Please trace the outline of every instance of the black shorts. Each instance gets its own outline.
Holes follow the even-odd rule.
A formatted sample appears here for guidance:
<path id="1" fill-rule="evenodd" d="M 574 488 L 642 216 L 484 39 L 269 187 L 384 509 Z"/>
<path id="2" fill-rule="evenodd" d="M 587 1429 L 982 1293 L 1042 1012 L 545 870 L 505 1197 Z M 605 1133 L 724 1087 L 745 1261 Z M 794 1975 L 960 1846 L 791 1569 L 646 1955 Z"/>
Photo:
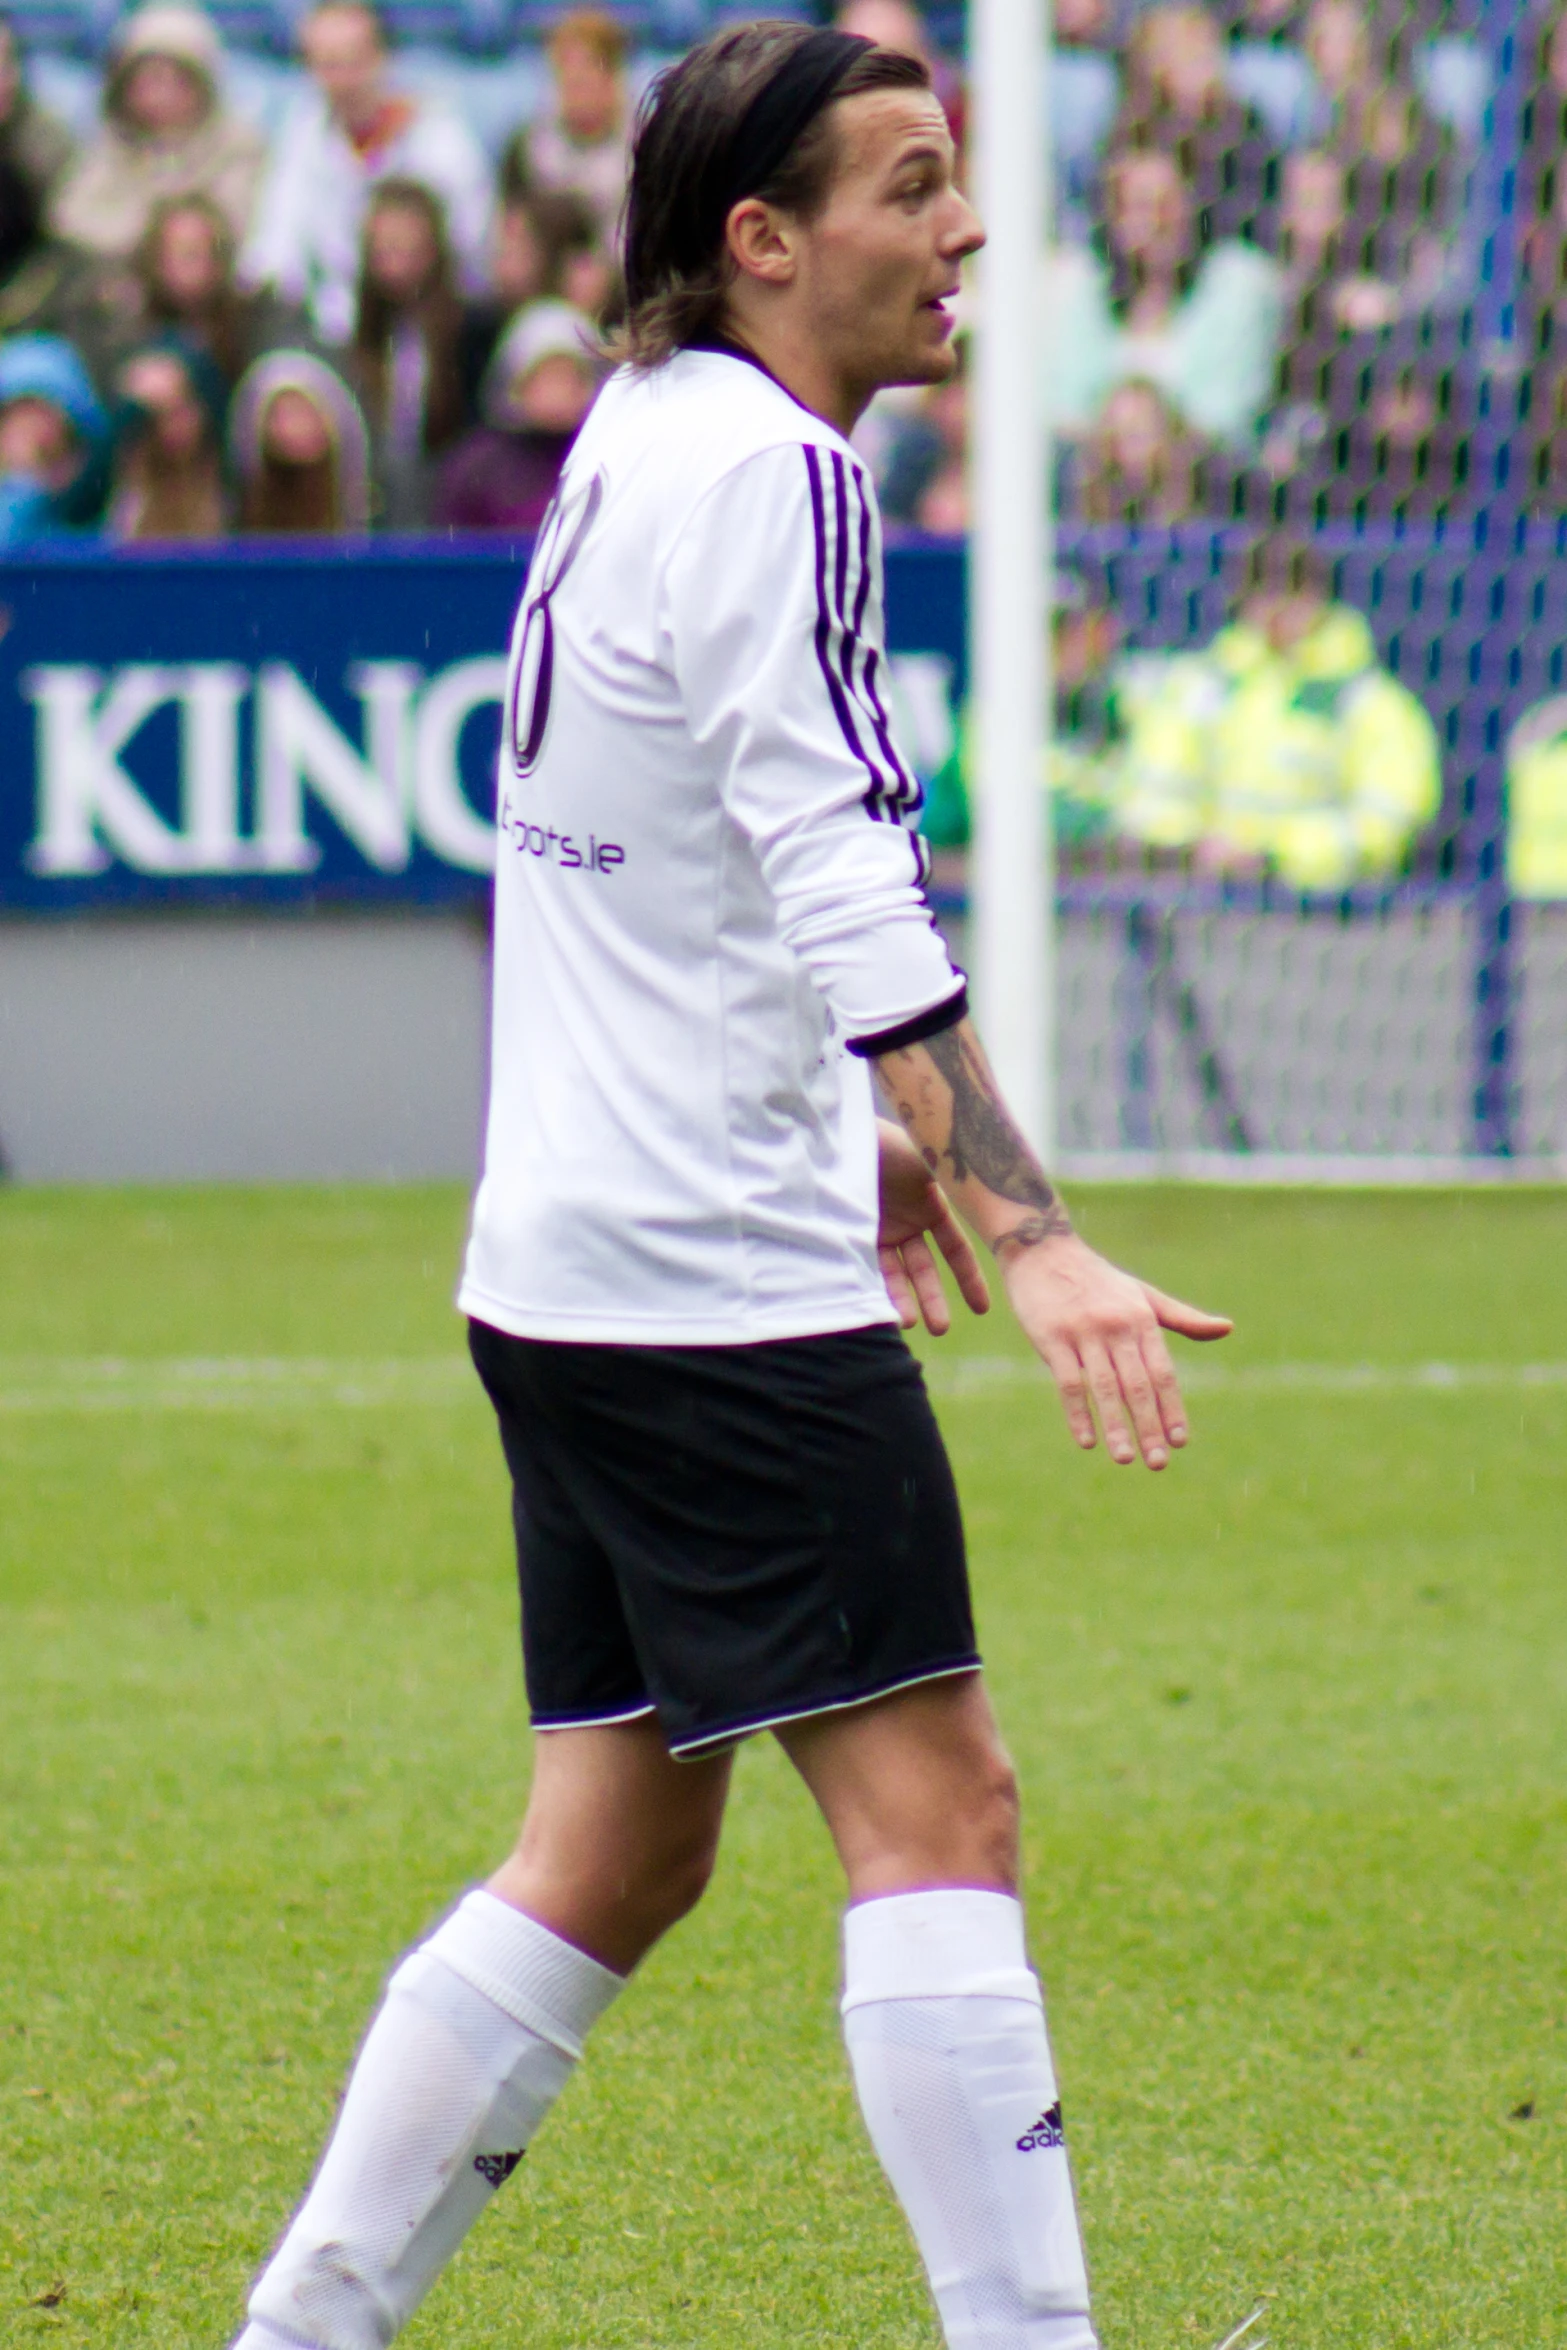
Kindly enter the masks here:
<path id="1" fill-rule="evenodd" d="M 496 1409 L 513 1486 L 526 1684 L 537 1729 L 603 1724 L 656 1711 L 673 1753 L 694 1754 L 791 1718 L 829 1710 L 977 1665 L 961 1520 L 949 1464 L 917 1363 L 893 1327 L 737 1346 L 666 1347 L 526 1341 L 471 1322 L 472 1355 Z"/>

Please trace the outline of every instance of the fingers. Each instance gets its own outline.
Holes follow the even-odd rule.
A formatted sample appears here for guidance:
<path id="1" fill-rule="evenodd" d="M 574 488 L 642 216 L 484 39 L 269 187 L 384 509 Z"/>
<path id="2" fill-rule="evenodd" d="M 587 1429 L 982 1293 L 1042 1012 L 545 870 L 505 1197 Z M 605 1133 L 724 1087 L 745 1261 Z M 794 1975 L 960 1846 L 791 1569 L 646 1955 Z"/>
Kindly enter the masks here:
<path id="1" fill-rule="evenodd" d="M 927 1329 L 934 1335 L 945 1335 L 950 1327 L 950 1312 L 934 1259 L 925 1240 L 920 1236 L 904 1243 L 901 1252 L 906 1275 L 911 1282 Z"/>
<path id="2" fill-rule="evenodd" d="M 1213 1315 L 1169 1296 L 1145 1282 L 1140 1284 L 1161 1326 L 1191 1339 L 1211 1342 L 1229 1335 L 1235 1325 L 1229 1317 Z"/>
<path id="3" fill-rule="evenodd" d="M 1175 1369 L 1159 1329 L 1157 1325 L 1143 1334 L 1141 1342 L 1142 1358 L 1154 1391 L 1164 1432 L 1171 1446 L 1178 1449 L 1185 1445 L 1188 1433 L 1185 1410 Z"/>
<path id="4" fill-rule="evenodd" d="M 991 1305 L 989 1291 L 979 1259 L 966 1234 L 943 1197 L 941 1212 L 932 1218 L 930 1232 L 953 1274 L 964 1302 L 975 1315 L 987 1314 Z"/>
<path id="5" fill-rule="evenodd" d="M 1056 1383 L 1069 1429 L 1074 1441 L 1083 1449 L 1093 1449 L 1097 1442 L 1097 1433 L 1082 1361 L 1076 1350 L 1069 1345 L 1043 1340 L 1039 1350 Z"/>
<path id="6" fill-rule="evenodd" d="M 1109 1346 L 1095 1337 L 1081 1344 L 1084 1373 L 1105 1438 L 1106 1448 L 1117 1465 L 1130 1465 L 1137 1457 L 1138 1441 L 1133 1432 L 1134 1412 L 1128 1412 L 1128 1399 L 1124 1396 L 1121 1370 Z M 1161 1434 L 1159 1466 L 1165 1463 Z"/>
<path id="7" fill-rule="evenodd" d="M 919 1309 L 914 1290 L 905 1271 L 900 1251 L 895 1247 L 883 1245 L 878 1250 L 879 1264 L 885 1286 L 903 1329 L 908 1330 L 917 1326 L 920 1318 Z"/>

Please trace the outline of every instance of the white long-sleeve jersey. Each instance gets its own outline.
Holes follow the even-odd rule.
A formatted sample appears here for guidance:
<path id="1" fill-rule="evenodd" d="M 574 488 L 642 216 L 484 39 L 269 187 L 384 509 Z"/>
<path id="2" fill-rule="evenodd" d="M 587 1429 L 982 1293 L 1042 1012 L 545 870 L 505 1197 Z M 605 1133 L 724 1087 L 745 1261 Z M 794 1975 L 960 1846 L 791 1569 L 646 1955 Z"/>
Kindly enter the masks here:
<path id="1" fill-rule="evenodd" d="M 881 537 L 872 489 L 848 443 L 753 363 L 720 349 L 687 351 L 652 373 L 615 375 L 579 435 L 536 550 L 514 631 L 499 773 L 492 1076 L 485 1159 L 459 1302 L 473 1316 L 520 1336 L 645 1344 L 734 1343 L 841 1330 L 893 1318 L 876 1260 L 876 1145 L 866 1050 L 934 1031 L 959 1015 L 964 989 L 925 904 L 918 786 L 894 743 L 883 702 Z"/>

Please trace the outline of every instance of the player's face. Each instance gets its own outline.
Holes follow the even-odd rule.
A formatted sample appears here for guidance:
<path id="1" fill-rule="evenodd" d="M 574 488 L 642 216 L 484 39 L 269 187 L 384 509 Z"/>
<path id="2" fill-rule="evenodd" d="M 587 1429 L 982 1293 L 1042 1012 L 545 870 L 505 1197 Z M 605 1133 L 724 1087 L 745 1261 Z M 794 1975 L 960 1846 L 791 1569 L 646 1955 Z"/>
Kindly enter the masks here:
<path id="1" fill-rule="evenodd" d="M 834 112 L 840 163 L 823 211 L 797 231 L 801 293 L 819 351 L 838 379 L 864 399 L 883 386 L 941 381 L 956 367 L 952 338 L 961 263 L 984 242 L 980 222 L 954 182 L 955 151 L 940 104 L 932 94 L 915 89 L 867 92 L 841 101 Z"/>

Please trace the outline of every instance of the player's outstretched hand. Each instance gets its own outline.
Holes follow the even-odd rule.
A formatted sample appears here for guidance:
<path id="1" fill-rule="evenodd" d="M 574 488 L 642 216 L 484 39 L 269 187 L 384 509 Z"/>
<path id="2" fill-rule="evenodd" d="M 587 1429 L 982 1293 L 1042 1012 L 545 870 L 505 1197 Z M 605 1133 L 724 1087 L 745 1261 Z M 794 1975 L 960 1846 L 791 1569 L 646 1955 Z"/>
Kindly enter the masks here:
<path id="1" fill-rule="evenodd" d="M 1170 1297 L 1105 1260 L 1075 1234 L 1064 1231 L 1026 1247 L 1006 1248 L 1003 1262 L 1009 1298 L 1027 1336 L 1056 1379 L 1073 1437 L 1086 1450 L 1097 1444 L 1096 1414 L 1111 1458 L 1124 1466 L 1140 1455 L 1150 1469 L 1159 1471 L 1187 1440 L 1186 1418 L 1176 1374 L 1162 1332 L 1169 1329 L 1194 1340 L 1211 1341 L 1230 1334 L 1232 1322 Z"/>
<path id="2" fill-rule="evenodd" d="M 878 1118 L 880 1222 L 878 1244 L 881 1269 L 888 1292 L 905 1330 L 916 1327 L 922 1317 L 929 1332 L 941 1336 L 950 1328 L 950 1312 L 930 1244 L 932 1240 L 949 1265 L 965 1303 L 978 1315 L 989 1311 L 990 1298 L 985 1278 L 974 1250 L 917 1147 L 902 1128 Z"/>

